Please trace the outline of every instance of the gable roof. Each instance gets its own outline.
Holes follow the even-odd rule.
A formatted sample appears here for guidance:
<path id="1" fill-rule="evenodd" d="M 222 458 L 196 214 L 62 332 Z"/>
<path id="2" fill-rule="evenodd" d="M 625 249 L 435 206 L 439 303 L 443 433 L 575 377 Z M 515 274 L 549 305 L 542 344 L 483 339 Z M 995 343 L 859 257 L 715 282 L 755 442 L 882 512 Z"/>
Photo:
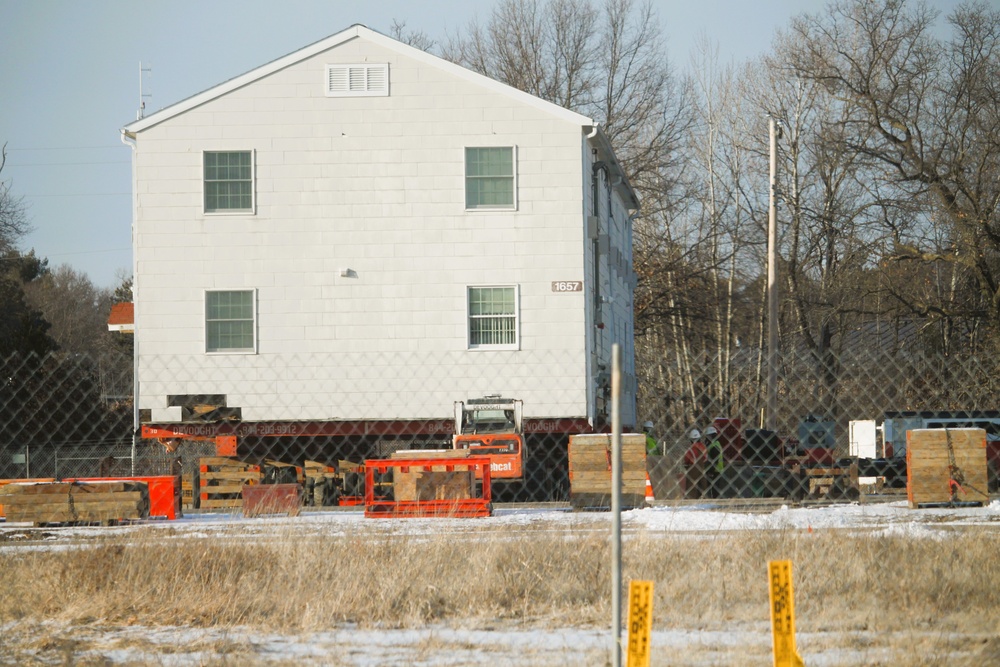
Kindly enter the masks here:
<path id="1" fill-rule="evenodd" d="M 347 29 L 185 99 L 126 125 L 122 130 L 129 135 L 149 128 L 187 111 L 274 73 L 356 38 L 363 38 L 383 47 L 510 97 L 570 122 L 586 127 L 596 125 L 592 119 L 482 75 L 372 30 L 361 24 L 356 24 Z"/>
<path id="2" fill-rule="evenodd" d="M 108 320 L 108 327 L 110 331 L 119 331 L 127 333 L 134 333 L 134 304 L 130 302 L 117 303 L 112 306 Z"/>

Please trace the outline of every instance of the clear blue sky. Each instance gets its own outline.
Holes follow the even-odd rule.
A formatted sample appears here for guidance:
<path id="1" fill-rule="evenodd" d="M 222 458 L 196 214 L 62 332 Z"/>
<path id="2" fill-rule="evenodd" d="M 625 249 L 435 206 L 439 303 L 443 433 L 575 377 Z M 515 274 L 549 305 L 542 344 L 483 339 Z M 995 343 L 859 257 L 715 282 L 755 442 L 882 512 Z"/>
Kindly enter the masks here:
<path id="1" fill-rule="evenodd" d="M 12 182 L 14 194 L 23 195 L 34 230 L 21 246 L 49 259 L 51 267 L 66 263 L 85 273 L 100 287 L 114 287 L 117 273 L 131 274 L 131 186 L 130 149 L 119 142 L 119 129 L 136 118 L 139 96 L 139 62 L 153 70 L 144 78 L 148 114 L 358 23 L 387 34 L 394 18 L 440 42 L 448 34 L 460 33 L 473 17 L 486 18 L 496 0 L 33 0 L 0 0 L 0 144 L 7 141 L 7 163 L 0 178 Z M 654 0 L 676 69 L 684 70 L 699 35 L 718 44 L 722 61 L 747 59 L 768 50 L 776 28 L 786 26 L 791 15 L 823 8 L 822 0 Z M 947 11 L 958 0 L 938 0 L 933 4 Z"/>

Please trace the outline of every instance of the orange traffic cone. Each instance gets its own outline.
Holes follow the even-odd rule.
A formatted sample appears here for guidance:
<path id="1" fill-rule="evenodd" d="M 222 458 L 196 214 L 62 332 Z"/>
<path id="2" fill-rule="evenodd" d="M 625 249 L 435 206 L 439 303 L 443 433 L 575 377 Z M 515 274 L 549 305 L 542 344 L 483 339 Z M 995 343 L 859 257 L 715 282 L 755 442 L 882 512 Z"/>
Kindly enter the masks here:
<path id="1" fill-rule="evenodd" d="M 655 500 L 653 491 L 650 479 L 648 473 L 646 474 L 645 491 L 645 498 L 646 502 L 651 502 Z"/>

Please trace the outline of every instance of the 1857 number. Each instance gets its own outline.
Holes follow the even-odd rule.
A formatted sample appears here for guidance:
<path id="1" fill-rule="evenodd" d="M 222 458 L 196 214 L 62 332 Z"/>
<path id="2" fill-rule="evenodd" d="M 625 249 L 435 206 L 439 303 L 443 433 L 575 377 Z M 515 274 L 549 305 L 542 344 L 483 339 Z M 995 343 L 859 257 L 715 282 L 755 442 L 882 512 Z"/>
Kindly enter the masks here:
<path id="1" fill-rule="evenodd" d="M 552 281 L 552 292 L 577 292 L 582 291 L 582 281 Z"/>

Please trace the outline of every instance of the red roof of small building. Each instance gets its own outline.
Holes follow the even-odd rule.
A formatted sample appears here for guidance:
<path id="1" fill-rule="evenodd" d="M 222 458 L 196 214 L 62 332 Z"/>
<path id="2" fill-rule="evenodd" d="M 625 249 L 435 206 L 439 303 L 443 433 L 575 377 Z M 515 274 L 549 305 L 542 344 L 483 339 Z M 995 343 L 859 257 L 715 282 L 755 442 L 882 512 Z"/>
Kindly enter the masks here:
<path id="1" fill-rule="evenodd" d="M 134 331 L 134 304 L 130 302 L 126 303 L 118 303 L 113 305 L 108 319 L 108 328 L 112 331 L 117 331 L 130 332 Z"/>

